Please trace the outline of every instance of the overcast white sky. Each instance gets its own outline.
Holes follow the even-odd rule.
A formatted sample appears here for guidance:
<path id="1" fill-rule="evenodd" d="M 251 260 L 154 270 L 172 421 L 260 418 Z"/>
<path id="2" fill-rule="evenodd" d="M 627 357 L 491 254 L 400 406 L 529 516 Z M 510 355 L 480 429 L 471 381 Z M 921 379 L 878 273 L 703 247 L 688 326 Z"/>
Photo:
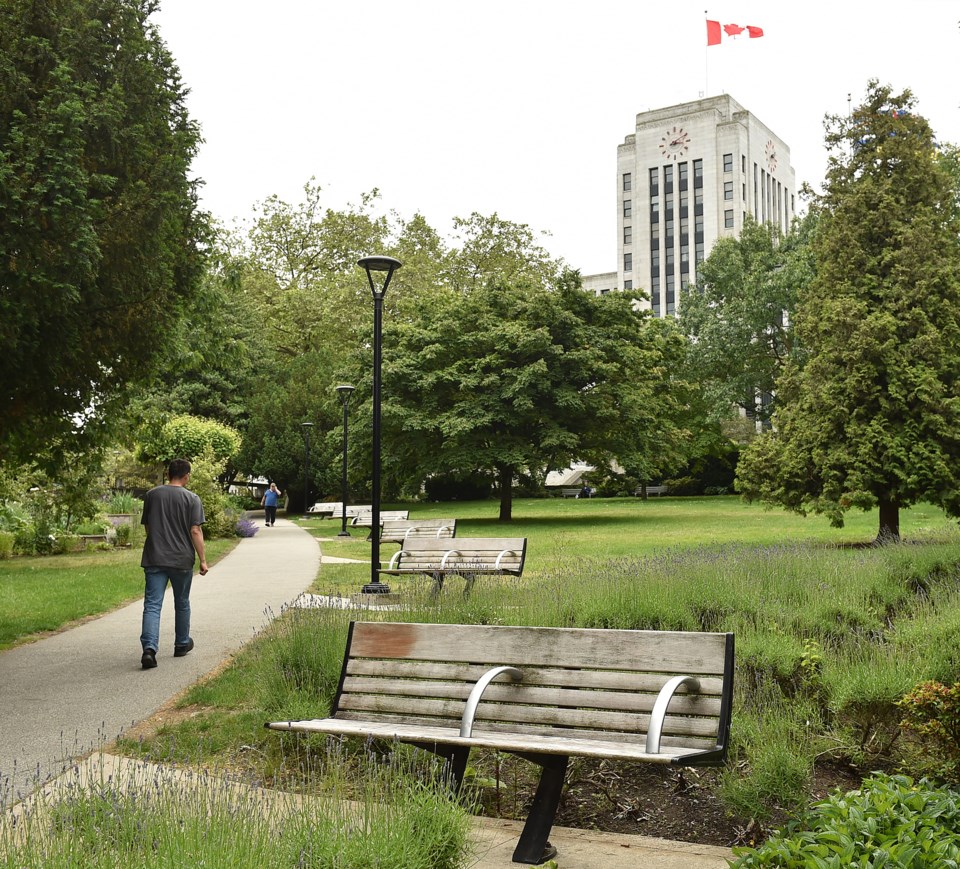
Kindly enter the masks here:
<path id="1" fill-rule="evenodd" d="M 204 181 L 203 206 L 225 222 L 250 217 L 253 204 L 274 193 L 289 202 L 299 202 L 304 184 L 312 175 L 324 190 L 324 204 L 337 209 L 375 187 L 381 189 L 381 209 L 409 217 L 419 211 L 443 234 L 454 216 L 492 213 L 550 234 L 543 245 L 586 275 L 616 268 L 616 149 L 634 128 L 636 113 L 727 92 L 787 142 L 798 180 L 819 186 L 825 167 L 822 119 L 858 103 L 870 78 L 913 91 L 941 141 L 960 143 L 960 1 L 914 0 L 910 3 L 774 2 L 707 3 L 600 0 L 486 0 L 482 3 L 432 0 L 163 0 L 156 21 L 192 92 L 188 104 L 206 139 L 194 168 Z M 705 18 L 763 28 L 766 35 L 706 48 Z"/>

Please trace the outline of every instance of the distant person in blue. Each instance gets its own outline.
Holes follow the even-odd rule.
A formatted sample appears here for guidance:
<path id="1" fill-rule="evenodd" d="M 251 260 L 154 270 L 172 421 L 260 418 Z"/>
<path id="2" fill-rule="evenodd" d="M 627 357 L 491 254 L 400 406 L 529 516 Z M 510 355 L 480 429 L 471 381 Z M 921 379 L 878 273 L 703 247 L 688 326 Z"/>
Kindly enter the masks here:
<path id="1" fill-rule="evenodd" d="M 270 483 L 269 489 L 265 493 L 261 501 L 265 509 L 265 525 L 268 527 L 275 525 L 277 506 L 282 493 L 277 487 L 275 483 Z"/>
<path id="2" fill-rule="evenodd" d="M 141 642 L 142 650 L 141 665 L 144 670 L 157 667 L 156 653 L 159 647 L 160 617 L 167 581 L 172 585 L 175 611 L 175 630 L 174 657 L 183 657 L 195 647 L 190 634 L 190 594 L 196 553 L 199 558 L 201 576 L 208 572 L 202 529 L 205 517 L 200 497 L 186 488 L 192 469 L 188 460 L 175 458 L 168 466 L 168 483 L 151 489 L 145 496 L 141 522 L 147 531 L 141 562 L 145 575 L 145 587 Z"/>

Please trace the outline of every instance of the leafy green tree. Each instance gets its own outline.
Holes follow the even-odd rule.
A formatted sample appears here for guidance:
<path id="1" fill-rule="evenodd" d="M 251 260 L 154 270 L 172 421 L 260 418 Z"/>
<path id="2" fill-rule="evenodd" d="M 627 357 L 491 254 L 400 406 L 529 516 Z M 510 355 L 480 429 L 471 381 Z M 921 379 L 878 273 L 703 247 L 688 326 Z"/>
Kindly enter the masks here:
<path id="1" fill-rule="evenodd" d="M 172 58 L 149 19 L 158 6 L 155 0 L 8 0 L 0 6 L 0 343 L 4 347 L 5 375 L 0 386 L 0 450 L 19 460 L 59 443 L 74 448 L 99 436 L 98 422 L 109 416 L 127 383 L 145 378 L 176 320 L 193 297 L 202 266 L 201 246 L 207 230 L 188 171 L 199 142 L 199 132 L 185 110 L 185 91 Z"/>
<path id="2" fill-rule="evenodd" d="M 145 463 L 156 462 L 167 463 L 177 457 L 192 460 L 207 454 L 211 460 L 225 464 L 239 452 L 241 445 L 241 437 L 237 431 L 221 423 L 186 415 L 179 415 L 169 419 L 158 429 L 148 426 L 141 430 L 138 446 L 138 458 Z"/>
<path id="3" fill-rule="evenodd" d="M 758 223 L 748 218 L 739 238 L 720 239 L 700 268 L 698 286 L 684 295 L 678 320 L 690 339 L 689 378 L 701 384 L 715 419 L 726 419 L 736 407 L 767 421 L 775 404 L 758 402 L 758 393 L 775 397 L 776 382 L 794 348 L 793 317 L 799 290 L 813 278 L 812 238 L 817 214 L 811 210 L 784 238 L 774 226 Z"/>
<path id="4" fill-rule="evenodd" d="M 486 283 L 464 291 L 446 290 L 418 320 L 401 323 L 385 333 L 390 340 L 384 354 L 384 425 L 389 443 L 384 452 L 421 480 L 432 474 L 487 472 L 499 483 L 501 522 L 512 519 L 512 488 L 515 477 L 545 468 L 558 468 L 580 458 L 602 462 L 639 450 L 651 424 L 661 433 L 665 426 L 657 422 L 663 362 L 660 340 L 645 326 L 648 315 L 635 310 L 630 296 L 619 292 L 599 299 L 582 291 L 577 273 L 566 272 L 555 285 Z"/>
<path id="5" fill-rule="evenodd" d="M 872 81 L 865 100 L 849 117 L 828 118 L 826 141 L 831 154 L 826 184 L 818 205 L 822 215 L 815 243 L 816 277 L 801 294 L 796 313 L 796 334 L 805 358 L 788 361 L 779 384 L 778 431 L 757 439 L 742 458 L 738 469 L 739 485 L 744 494 L 802 512 L 824 513 L 838 527 L 849 508 L 879 508 L 879 540 L 899 539 L 899 510 L 922 500 L 940 505 L 951 515 L 960 515 L 960 224 L 956 211 L 957 182 L 939 161 L 928 121 L 913 112 L 914 101 L 909 91 L 898 94 Z"/>

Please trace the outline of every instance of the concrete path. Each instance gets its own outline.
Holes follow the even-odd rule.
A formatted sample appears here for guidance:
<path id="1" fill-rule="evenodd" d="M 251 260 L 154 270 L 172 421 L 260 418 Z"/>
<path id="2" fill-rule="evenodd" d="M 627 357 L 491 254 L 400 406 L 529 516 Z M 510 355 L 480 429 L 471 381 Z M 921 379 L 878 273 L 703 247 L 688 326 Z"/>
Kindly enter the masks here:
<path id="1" fill-rule="evenodd" d="M 173 595 L 168 587 L 161 618 L 161 642 L 157 669 L 145 671 L 140 667 L 141 602 L 134 603 L 77 627 L 42 640 L 0 652 L 0 803 L 63 770 L 70 758 L 88 752 L 116 738 L 122 731 L 151 716 L 159 707 L 225 661 L 272 617 L 313 583 L 320 565 L 320 551 L 315 539 L 294 523 L 280 518 L 273 528 L 260 527 L 255 537 L 245 539 L 203 577 L 196 575 L 191 592 L 193 651 L 183 658 L 173 658 Z"/>

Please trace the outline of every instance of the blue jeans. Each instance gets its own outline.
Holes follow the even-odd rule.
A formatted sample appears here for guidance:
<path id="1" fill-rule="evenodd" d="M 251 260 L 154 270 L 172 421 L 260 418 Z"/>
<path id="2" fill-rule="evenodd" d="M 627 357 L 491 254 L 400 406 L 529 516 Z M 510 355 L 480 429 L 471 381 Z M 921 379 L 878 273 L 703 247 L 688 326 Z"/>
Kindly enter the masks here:
<path id="1" fill-rule="evenodd" d="M 186 645 L 190 639 L 190 620 L 191 614 L 189 597 L 192 583 L 193 569 L 180 569 L 160 567 L 144 567 L 145 587 L 141 642 L 142 648 L 157 651 L 159 647 L 160 617 L 166 585 L 169 579 L 173 591 L 175 612 L 175 645 Z"/>

